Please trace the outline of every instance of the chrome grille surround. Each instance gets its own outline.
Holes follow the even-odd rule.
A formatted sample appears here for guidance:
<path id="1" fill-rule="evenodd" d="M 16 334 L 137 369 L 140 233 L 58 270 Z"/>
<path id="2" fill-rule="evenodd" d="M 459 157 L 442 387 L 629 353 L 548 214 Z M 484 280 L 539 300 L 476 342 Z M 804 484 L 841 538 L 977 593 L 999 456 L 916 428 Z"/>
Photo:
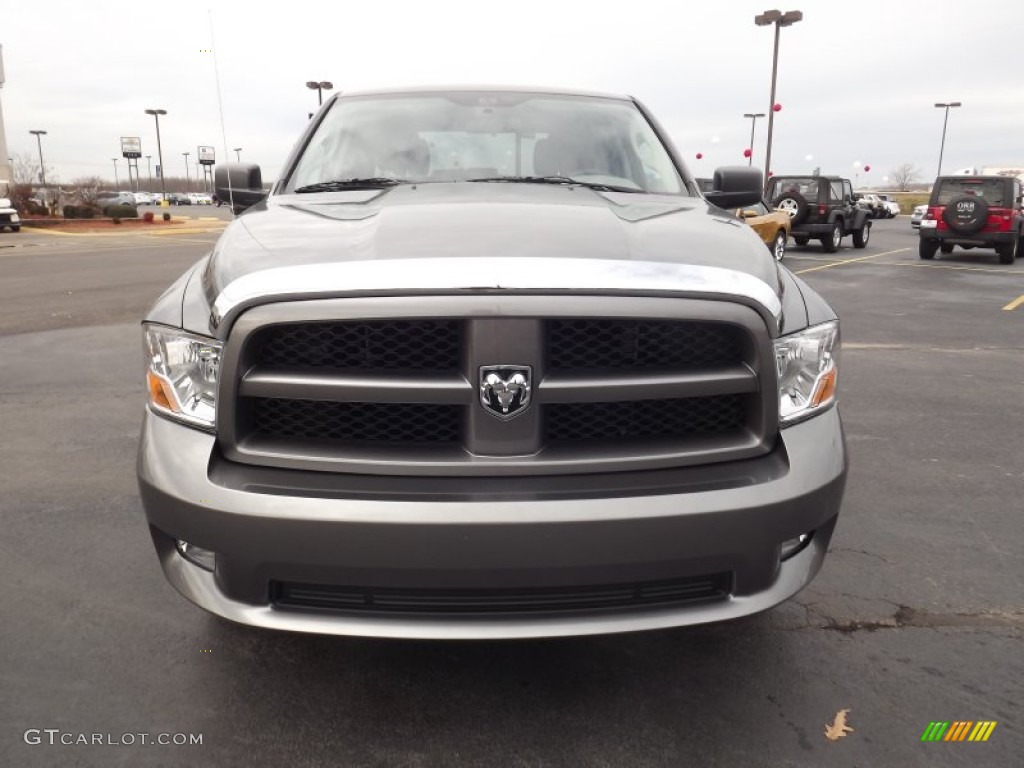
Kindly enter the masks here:
<path id="1" fill-rule="evenodd" d="M 219 396 L 218 441 L 225 458 L 244 464 L 379 475 L 435 475 L 464 476 L 560 474 L 653 469 L 737 460 L 767 453 L 777 435 L 777 403 L 770 332 L 762 316 L 746 305 L 721 300 L 619 296 L 545 296 L 514 294 L 378 297 L 289 301 L 256 306 L 241 313 L 233 325 L 225 347 Z M 457 369 L 351 368 L 285 368 L 279 355 L 271 367 L 260 362 L 258 341 L 269 326 L 423 323 L 435 328 L 458 328 L 459 359 Z M 732 359 L 714 359 L 713 344 L 701 353 L 703 366 L 689 366 L 676 349 L 670 365 L 632 365 L 624 358 L 592 368 L 576 364 L 558 368 L 550 366 L 551 329 L 559 323 L 576 323 L 581 327 L 628 328 L 655 327 L 663 341 L 671 323 L 710 338 L 728 338 L 735 349 Z M 505 364 L 533 366 L 534 396 L 527 412 L 510 421 L 495 420 L 479 405 L 477 376 L 480 367 Z M 257 404 L 270 400 L 303 401 L 304 428 L 255 429 Z M 393 404 L 395 422 L 410 421 L 408 434 L 423 435 L 433 422 L 430 413 L 458 409 L 458 440 L 451 440 L 451 421 L 443 439 L 410 440 L 396 424 L 370 423 L 372 417 L 391 418 L 387 404 Z M 346 436 L 343 414 L 363 403 L 368 404 L 358 429 Z M 317 402 L 324 402 L 324 421 L 336 425 L 321 436 L 315 431 Z M 659 425 L 660 400 L 664 402 L 665 423 L 676 428 Z M 393 439 L 366 438 L 377 432 Z M 417 404 L 423 408 L 422 420 L 415 416 Z"/>

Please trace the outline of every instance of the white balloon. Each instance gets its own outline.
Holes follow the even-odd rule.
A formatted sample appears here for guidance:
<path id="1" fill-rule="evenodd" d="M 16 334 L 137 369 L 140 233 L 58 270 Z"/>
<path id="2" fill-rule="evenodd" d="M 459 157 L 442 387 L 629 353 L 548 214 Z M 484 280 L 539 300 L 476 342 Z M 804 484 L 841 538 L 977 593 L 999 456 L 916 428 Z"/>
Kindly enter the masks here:
<path id="1" fill-rule="evenodd" d="M 855 169 L 859 169 L 862 165 L 860 161 L 858 160 L 859 161 L 854 161 L 851 166 Z"/>
<path id="2" fill-rule="evenodd" d="M 720 137 L 714 135 L 711 139 L 711 143 L 713 144 L 717 144 L 721 141 Z"/>
<path id="3" fill-rule="evenodd" d="M 813 161 L 813 155 L 811 154 L 807 154 L 805 157 L 805 161 L 809 162 L 812 161 Z"/>

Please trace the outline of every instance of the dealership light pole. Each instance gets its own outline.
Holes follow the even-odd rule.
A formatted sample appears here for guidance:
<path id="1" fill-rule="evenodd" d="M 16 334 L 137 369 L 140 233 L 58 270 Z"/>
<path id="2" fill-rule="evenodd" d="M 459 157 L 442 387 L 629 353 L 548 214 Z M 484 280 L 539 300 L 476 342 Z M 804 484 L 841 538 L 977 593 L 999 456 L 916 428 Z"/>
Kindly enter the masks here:
<path id="1" fill-rule="evenodd" d="M 951 102 L 947 103 L 934 103 L 935 108 L 945 108 L 945 113 L 942 136 L 940 147 L 940 153 L 937 176 L 941 176 L 942 172 L 942 165 L 948 120 L 949 112 L 950 108 L 958 108 L 962 106 L 962 102 Z"/>
<path id="2" fill-rule="evenodd" d="M 766 116 L 764 113 L 745 113 L 744 117 L 752 120 L 751 134 L 749 148 L 751 154 L 748 159 L 748 166 L 752 165 L 756 121 L 758 118 L 762 118 Z"/>
<path id="3" fill-rule="evenodd" d="M 240 153 L 242 148 L 241 147 L 237 147 L 232 150 L 236 152 L 236 159 L 239 164 L 240 162 Z"/>
<path id="4" fill-rule="evenodd" d="M 322 106 L 322 94 L 323 90 L 329 90 L 333 89 L 333 84 L 328 81 L 306 81 L 306 87 L 312 90 L 317 90 L 318 94 L 318 104 Z M 311 113 L 309 117 L 313 117 Z"/>
<path id="5" fill-rule="evenodd" d="M 184 152 L 183 155 L 185 159 L 186 177 L 186 192 L 191 192 L 191 188 L 190 181 L 188 160 L 190 152 Z"/>
<path id="6" fill-rule="evenodd" d="M 115 191 L 119 190 L 119 180 L 117 167 L 117 163 L 120 158 L 111 158 L 114 165 L 115 185 Z"/>
<path id="7" fill-rule="evenodd" d="M 771 168 L 771 157 L 773 134 L 773 121 L 776 103 L 776 93 L 777 71 L 780 33 L 781 27 L 790 26 L 802 20 L 803 16 L 802 11 L 788 11 L 784 13 L 777 10 L 769 10 L 755 17 L 755 24 L 759 26 L 768 26 L 774 24 L 775 28 L 770 103 L 768 115 L 768 127 L 766 151 L 765 174 L 766 190 Z"/>
<path id="8" fill-rule="evenodd" d="M 41 146 L 41 135 L 46 135 L 48 131 L 42 130 L 29 130 L 30 134 L 36 135 L 40 161 L 40 175 L 41 183 L 45 191 L 46 186 L 45 173 L 45 167 L 43 157 L 43 152 Z"/>
<path id="9" fill-rule="evenodd" d="M 152 175 L 151 156 L 146 155 L 148 171 L 149 185 L 151 191 L 152 189 Z"/>
<path id="10" fill-rule="evenodd" d="M 165 178 L 166 174 L 166 169 L 163 162 L 159 123 L 159 116 L 167 114 L 166 110 L 160 109 L 146 109 L 144 113 L 153 115 L 155 119 L 158 148 L 158 166 L 161 183 L 161 201 L 166 200 Z"/>

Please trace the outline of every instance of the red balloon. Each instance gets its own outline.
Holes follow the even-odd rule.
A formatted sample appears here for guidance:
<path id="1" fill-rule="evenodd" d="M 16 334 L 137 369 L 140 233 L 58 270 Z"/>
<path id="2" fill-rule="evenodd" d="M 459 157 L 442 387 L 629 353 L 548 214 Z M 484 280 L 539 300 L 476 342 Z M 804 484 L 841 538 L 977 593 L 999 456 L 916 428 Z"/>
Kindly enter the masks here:
<path id="1" fill-rule="evenodd" d="M 750 158 L 752 155 L 752 149 L 748 148 L 744 150 L 743 155 L 744 158 Z"/>
<path id="2" fill-rule="evenodd" d="M 867 172 L 869 172 L 871 168 L 870 165 L 865 165 L 864 167 L 864 171 Z"/>
<path id="3" fill-rule="evenodd" d="M 777 103 L 773 105 L 772 109 L 774 112 L 778 112 L 782 110 L 782 105 L 778 103 Z"/>
<path id="4" fill-rule="evenodd" d="M 769 171 L 767 175 L 768 175 L 769 179 L 770 178 L 774 175 L 773 172 Z"/>
<path id="5" fill-rule="evenodd" d="M 698 152 L 697 154 L 696 152 L 696 159 L 700 160 L 703 156 L 702 153 Z"/>

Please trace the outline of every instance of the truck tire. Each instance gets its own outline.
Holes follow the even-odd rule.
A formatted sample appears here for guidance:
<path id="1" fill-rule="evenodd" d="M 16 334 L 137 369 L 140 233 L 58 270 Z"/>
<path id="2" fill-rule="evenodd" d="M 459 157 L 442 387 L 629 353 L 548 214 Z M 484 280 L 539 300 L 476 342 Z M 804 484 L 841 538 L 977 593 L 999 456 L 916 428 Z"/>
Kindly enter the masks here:
<path id="1" fill-rule="evenodd" d="M 808 204 L 806 199 L 800 194 L 796 192 L 779 194 L 772 202 L 773 208 L 780 210 L 786 213 L 790 216 L 792 225 L 795 226 L 801 222 L 806 218 L 808 211 Z"/>
<path id="2" fill-rule="evenodd" d="M 865 221 L 859 229 L 855 230 L 852 234 L 852 238 L 853 246 L 858 249 L 862 249 L 866 247 L 869 241 L 871 228 L 871 222 Z"/>
<path id="3" fill-rule="evenodd" d="M 933 260 L 938 249 L 938 243 L 933 240 L 928 240 L 921 238 L 919 245 L 919 258 L 927 260 Z"/>
<path id="4" fill-rule="evenodd" d="M 841 243 L 842 235 L 842 225 L 838 222 L 833 223 L 829 234 L 821 239 L 823 250 L 827 253 L 833 253 L 837 252 Z"/>
<path id="5" fill-rule="evenodd" d="M 787 236 L 785 232 L 780 230 L 776 235 L 770 248 L 775 261 L 780 262 L 784 259 L 787 240 Z"/>
<path id="6" fill-rule="evenodd" d="M 794 242 L 799 246 L 806 246 L 809 242 L 810 237 L 802 236 L 794 236 Z"/>
<path id="7" fill-rule="evenodd" d="M 988 216 L 989 206 L 986 200 L 980 197 L 969 195 L 960 195 L 950 200 L 943 210 L 942 218 L 953 231 L 965 234 L 970 234 L 981 230 L 984 226 Z"/>
<path id="8" fill-rule="evenodd" d="M 1011 242 L 997 246 L 997 252 L 999 256 L 999 260 L 1001 264 L 1012 265 L 1017 257 L 1019 239 L 1014 238 Z"/>

